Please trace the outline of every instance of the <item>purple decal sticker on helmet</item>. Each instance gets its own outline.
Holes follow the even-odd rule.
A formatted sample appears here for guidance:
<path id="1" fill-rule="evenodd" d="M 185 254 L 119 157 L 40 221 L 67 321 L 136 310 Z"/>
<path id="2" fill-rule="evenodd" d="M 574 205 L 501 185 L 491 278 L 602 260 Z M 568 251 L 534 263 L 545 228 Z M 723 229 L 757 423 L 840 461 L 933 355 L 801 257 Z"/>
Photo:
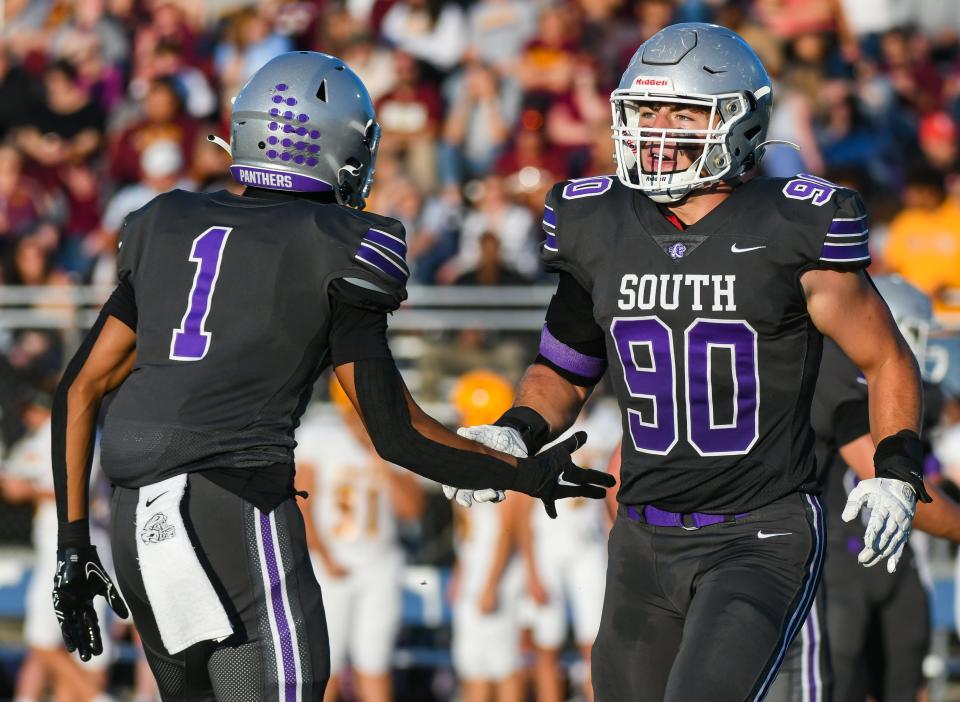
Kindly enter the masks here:
<path id="1" fill-rule="evenodd" d="M 320 131 L 315 129 L 310 131 L 310 136 L 312 139 L 316 139 L 320 137 Z"/>
<path id="2" fill-rule="evenodd" d="M 305 136 L 307 133 L 307 129 L 304 127 L 299 127 L 294 131 L 300 136 Z"/>
<path id="3" fill-rule="evenodd" d="M 297 102 L 296 98 L 292 97 L 290 97 L 286 99 L 286 104 L 289 106 L 294 106 L 298 103 Z"/>
<path id="4" fill-rule="evenodd" d="M 294 147 L 298 150 L 303 150 L 305 147 L 305 142 L 303 141 L 297 141 L 294 145 Z"/>
<path id="5" fill-rule="evenodd" d="M 302 155 L 296 155 L 293 159 L 294 163 L 299 164 L 297 165 L 303 164 L 305 159 Z"/>
<path id="6" fill-rule="evenodd" d="M 278 154 L 279 153 L 275 150 L 271 149 L 266 152 L 267 157 L 271 159 L 273 159 L 277 158 Z"/>
<path id="7" fill-rule="evenodd" d="M 293 112 L 288 110 L 283 113 L 283 117 L 286 119 L 292 119 L 294 114 Z"/>
<path id="8" fill-rule="evenodd" d="M 282 146 L 288 148 L 293 144 L 292 140 L 288 138 L 284 138 L 281 142 Z"/>
<path id="9" fill-rule="evenodd" d="M 318 163 L 318 159 L 313 157 L 309 157 L 306 162 L 306 165 L 310 167 L 315 167 Z"/>
<path id="10" fill-rule="evenodd" d="M 292 155 L 288 152 L 283 152 L 280 157 L 282 161 L 286 162 L 290 160 Z"/>
<path id="11" fill-rule="evenodd" d="M 268 139 L 268 143 L 272 145 L 276 145 L 278 142 L 278 137 L 271 135 Z"/>
<path id="12" fill-rule="evenodd" d="M 303 123 L 308 121 L 310 117 L 306 114 L 302 113 L 297 116 L 297 120 Z"/>
<path id="13" fill-rule="evenodd" d="M 287 84 L 283 83 L 278 83 L 275 87 L 276 90 L 280 91 L 284 91 L 288 88 Z"/>
<path id="14" fill-rule="evenodd" d="M 312 144 L 307 146 L 307 151 L 308 151 L 315 154 L 319 152 L 320 148 L 320 146 L 316 144 Z"/>
<path id="15" fill-rule="evenodd" d="M 270 111 L 270 115 L 275 117 L 279 115 L 279 108 L 271 108 Z"/>
<path id="16" fill-rule="evenodd" d="M 278 123 L 276 122 L 270 122 L 268 125 L 268 129 L 272 131 L 276 131 L 278 127 Z"/>
<path id="17" fill-rule="evenodd" d="M 277 95 L 273 96 L 272 101 L 277 104 L 281 103 L 283 100 L 282 96 Z"/>
<path id="18" fill-rule="evenodd" d="M 242 165 L 233 165 L 229 168 L 235 180 L 243 185 L 296 192 L 329 192 L 333 189 L 331 185 L 324 181 L 314 177 L 295 173 L 290 173 L 279 170 L 268 169 Z"/>
<path id="19" fill-rule="evenodd" d="M 283 132 L 286 133 L 292 133 L 296 130 L 290 125 L 284 125 L 283 128 Z"/>

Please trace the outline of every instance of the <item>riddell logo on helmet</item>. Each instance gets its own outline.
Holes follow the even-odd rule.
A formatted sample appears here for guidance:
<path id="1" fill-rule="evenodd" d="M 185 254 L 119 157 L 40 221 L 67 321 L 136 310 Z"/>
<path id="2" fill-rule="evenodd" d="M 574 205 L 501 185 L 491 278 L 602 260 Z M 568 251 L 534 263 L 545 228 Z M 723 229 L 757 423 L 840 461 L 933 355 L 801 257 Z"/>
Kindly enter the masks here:
<path id="1" fill-rule="evenodd" d="M 656 89 L 663 89 L 669 91 L 673 91 L 673 84 L 671 79 L 666 77 L 642 76 L 638 76 L 633 80 L 632 89 L 639 89 L 647 90 Z"/>

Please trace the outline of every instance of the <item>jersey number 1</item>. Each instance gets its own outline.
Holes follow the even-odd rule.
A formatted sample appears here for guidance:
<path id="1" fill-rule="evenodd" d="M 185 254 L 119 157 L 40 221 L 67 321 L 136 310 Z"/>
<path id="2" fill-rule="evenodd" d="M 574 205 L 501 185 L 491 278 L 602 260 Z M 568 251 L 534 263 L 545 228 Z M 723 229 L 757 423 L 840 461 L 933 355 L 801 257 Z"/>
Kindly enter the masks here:
<path id="1" fill-rule="evenodd" d="M 186 309 L 179 328 L 173 329 L 169 359 L 180 361 L 194 361 L 204 359 L 209 349 L 212 334 L 203 329 L 211 308 L 213 294 L 219 274 L 223 251 L 232 228 L 215 226 L 209 228 L 194 239 L 190 258 L 197 266 Z"/>

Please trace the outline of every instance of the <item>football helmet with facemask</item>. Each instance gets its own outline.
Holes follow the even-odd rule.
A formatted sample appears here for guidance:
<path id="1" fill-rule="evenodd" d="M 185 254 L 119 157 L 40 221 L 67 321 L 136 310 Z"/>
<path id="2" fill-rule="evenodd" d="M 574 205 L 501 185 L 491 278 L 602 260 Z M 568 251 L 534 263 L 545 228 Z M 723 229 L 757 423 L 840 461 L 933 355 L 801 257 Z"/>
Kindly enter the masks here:
<path id="1" fill-rule="evenodd" d="M 318 52 L 295 51 L 279 55 L 260 68 L 243 87 L 233 102 L 229 145 L 216 137 L 209 138 L 230 150 L 233 161 L 231 172 L 235 180 L 247 186 L 296 192 L 333 192 L 340 204 L 362 209 L 371 186 L 380 136 L 371 97 L 359 77 L 338 58 Z"/>
<path id="2" fill-rule="evenodd" d="M 925 379 L 929 379 L 928 374 L 927 354 L 929 333 L 934 323 L 934 318 L 932 302 L 928 296 L 898 274 L 873 277 L 874 284 L 887 305 L 896 323 L 915 356 Z"/>
<path id="3" fill-rule="evenodd" d="M 665 27 L 638 48 L 611 97 L 612 126 L 618 177 L 624 185 L 644 192 L 654 201 L 662 203 L 676 202 L 693 190 L 737 178 L 757 165 L 761 157 L 771 111 L 772 91 L 771 81 L 760 59 L 750 46 L 733 31 L 717 25 L 702 23 L 683 23 Z M 640 126 L 640 110 L 656 105 L 685 105 L 707 111 L 709 118 L 705 129 L 667 128 Z M 671 147 L 685 152 L 691 161 L 688 167 L 665 170 L 662 156 Z M 644 166 L 640 151 L 651 147 L 659 153 L 654 171 Z"/>

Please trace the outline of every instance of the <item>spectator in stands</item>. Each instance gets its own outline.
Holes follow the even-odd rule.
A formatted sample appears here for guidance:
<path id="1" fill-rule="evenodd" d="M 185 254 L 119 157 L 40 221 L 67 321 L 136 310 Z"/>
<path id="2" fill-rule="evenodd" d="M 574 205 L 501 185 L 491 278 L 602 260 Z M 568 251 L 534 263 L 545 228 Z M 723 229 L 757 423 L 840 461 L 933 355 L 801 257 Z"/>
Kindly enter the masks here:
<path id="1" fill-rule="evenodd" d="M 610 91 L 599 89 L 596 68 L 587 56 L 579 55 L 574 64 L 570 90 L 557 96 L 548 109 L 546 115 L 546 128 L 549 141 L 563 153 L 567 165 L 566 172 L 575 177 L 583 176 L 590 159 L 590 153 L 598 127 L 605 128 L 609 137 L 610 108 L 608 96 Z"/>
<path id="2" fill-rule="evenodd" d="M 72 3 L 73 9 L 72 16 L 57 29 L 52 36 L 48 50 L 54 57 L 69 57 L 75 46 L 82 44 L 95 46 L 100 60 L 105 64 L 120 67 L 127 59 L 129 49 L 128 40 L 121 26 L 107 14 L 105 0 L 76 0 Z"/>
<path id="3" fill-rule="evenodd" d="M 52 204 L 49 196 L 40 184 L 22 173 L 22 156 L 13 144 L 0 144 L 0 257 L 16 236 L 23 233 L 49 212 Z"/>
<path id="4" fill-rule="evenodd" d="M 203 119 L 211 116 L 217 106 L 217 99 L 204 73 L 197 68 L 186 63 L 181 45 L 171 40 L 165 39 L 158 42 L 151 61 L 154 76 L 171 79 L 179 95 L 183 96 L 184 105 L 190 116 L 196 119 Z"/>
<path id="5" fill-rule="evenodd" d="M 424 188 L 432 189 L 436 182 L 436 140 L 442 121 L 443 112 L 441 99 L 435 87 L 429 82 L 422 80 L 417 62 L 408 54 L 398 51 L 394 57 L 397 80 L 394 89 L 382 97 L 377 104 L 377 114 L 383 133 L 379 158 L 397 157 L 402 161 L 404 169 Z"/>
<path id="6" fill-rule="evenodd" d="M 467 32 L 466 17 L 458 4 L 439 0 L 400 0 L 392 5 L 384 17 L 381 30 L 385 39 L 404 52 L 422 61 L 441 74 L 451 71 L 462 58 L 465 47 L 465 36 Z"/>
<path id="7" fill-rule="evenodd" d="M 881 36 L 880 43 L 883 69 L 891 82 L 901 104 L 923 114 L 939 109 L 942 101 L 943 80 L 929 56 L 928 48 L 921 35 L 910 32 L 905 29 L 894 29 Z"/>
<path id="8" fill-rule="evenodd" d="M 495 67 L 501 74 L 508 75 L 512 73 L 517 59 L 527 43 L 533 36 L 537 27 L 538 4 L 520 0 L 479 0 L 469 7 L 467 20 L 468 26 L 469 57 Z"/>
<path id="9" fill-rule="evenodd" d="M 215 50 L 214 64 L 223 86 L 230 94 L 235 95 L 251 75 L 272 58 L 293 48 L 290 38 L 275 33 L 262 5 L 258 7 L 246 7 L 237 11 L 230 21 L 224 41 L 219 42 Z"/>
<path id="10" fill-rule="evenodd" d="M 527 95 L 527 100 L 544 110 L 554 95 L 562 94 L 569 89 L 574 67 L 577 47 L 571 26 L 570 13 L 562 6 L 547 6 L 541 13 L 537 32 L 525 48 L 516 69 L 516 74 Z"/>
<path id="11" fill-rule="evenodd" d="M 27 116 L 28 121 L 17 129 L 17 144 L 31 160 L 44 180 L 49 183 L 56 182 L 59 176 L 58 169 L 67 164 L 82 164 L 94 157 L 101 144 L 104 125 L 104 116 L 92 99 L 88 90 L 81 84 L 75 67 L 67 61 L 60 60 L 51 64 L 44 73 L 44 98 L 30 107 Z"/>
<path id="12" fill-rule="evenodd" d="M 527 209 L 510 201 L 505 191 L 503 180 L 498 176 L 492 175 L 485 178 L 480 185 L 475 207 L 466 215 L 461 232 L 460 249 L 456 258 L 445 266 L 440 278 L 442 282 L 450 282 L 460 274 L 477 267 L 481 257 L 480 241 L 484 233 L 489 232 L 495 235 L 500 243 L 504 257 L 522 275 L 532 278 L 537 276 L 540 270 L 534 237 L 531 233 L 534 222 L 533 217 Z"/>
<path id="13" fill-rule="evenodd" d="M 407 254 L 406 259 L 411 271 L 411 278 L 421 284 L 433 284 L 438 268 L 456 254 L 461 217 L 461 203 L 458 186 L 449 186 L 442 195 L 426 195 L 413 179 L 401 174 L 389 181 L 389 187 L 381 190 L 387 196 L 379 202 L 377 212 L 401 220 L 406 230 Z"/>
<path id="14" fill-rule="evenodd" d="M 960 204 L 946 195 L 942 176 L 934 170 L 926 169 L 912 173 L 904 193 L 904 208 L 892 221 L 883 261 L 888 271 L 899 273 L 933 299 L 935 310 L 960 310 L 958 295 L 960 288 Z"/>
<path id="15" fill-rule="evenodd" d="M 110 170 L 112 178 L 120 185 L 139 181 L 143 176 L 140 166 L 143 152 L 153 143 L 159 141 L 173 141 L 179 145 L 183 161 L 188 168 L 198 125 L 193 119 L 184 113 L 182 100 L 172 80 L 158 77 L 150 86 L 143 101 L 143 118 L 128 127 L 113 141 L 110 151 Z"/>
<path id="16" fill-rule="evenodd" d="M 396 79 L 396 74 L 394 62 L 394 53 L 384 46 L 378 44 L 370 34 L 362 32 L 352 36 L 344 51 L 342 58 L 361 79 L 367 88 L 372 100 L 376 102 L 395 87 Z"/>
<path id="17" fill-rule="evenodd" d="M 92 271 L 92 279 L 105 284 L 113 284 L 115 276 L 114 265 L 118 232 L 127 215 L 145 205 L 158 195 L 174 189 L 195 190 L 195 184 L 184 177 L 184 164 L 179 144 L 169 140 L 158 140 L 149 145 L 142 153 L 140 169 L 144 177 L 140 182 L 128 185 L 118 190 L 109 201 L 97 228 L 85 240 L 82 254 L 85 259 L 86 269 Z"/>
<path id="18" fill-rule="evenodd" d="M 529 284 L 530 280 L 519 274 L 503 261 L 501 253 L 500 241 L 496 235 L 491 232 L 485 232 L 480 236 L 479 247 L 480 251 L 479 258 L 476 268 L 463 273 L 456 278 L 453 284 L 460 286 L 500 286 L 523 285 Z"/>
<path id="19" fill-rule="evenodd" d="M 0 37 L 0 139 L 5 139 L 14 127 L 24 122 L 28 114 L 28 106 L 39 100 L 38 89 L 30 75 L 26 72 L 13 55 L 5 38 Z"/>
<path id="20" fill-rule="evenodd" d="M 472 61 L 459 73 L 449 79 L 446 86 L 447 116 L 443 128 L 439 151 L 440 161 L 440 180 L 443 185 L 458 184 L 469 178 L 477 178 L 487 175 L 506 144 L 518 119 L 522 97 L 519 85 L 510 77 L 501 77 L 490 67 L 478 61 Z"/>
<path id="21" fill-rule="evenodd" d="M 956 122 L 948 113 L 942 111 L 929 114 L 921 119 L 918 132 L 920 146 L 923 158 L 928 166 L 943 175 L 960 172 L 960 163 L 958 163 L 958 130 Z"/>

